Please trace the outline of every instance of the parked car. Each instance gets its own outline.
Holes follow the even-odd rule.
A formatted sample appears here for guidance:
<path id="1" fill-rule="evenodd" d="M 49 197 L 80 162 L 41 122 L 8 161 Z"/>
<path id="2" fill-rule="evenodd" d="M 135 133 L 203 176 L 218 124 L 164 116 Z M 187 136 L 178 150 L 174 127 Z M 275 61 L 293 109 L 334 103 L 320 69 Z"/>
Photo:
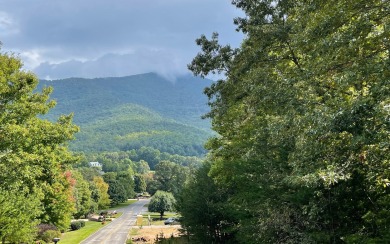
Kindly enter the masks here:
<path id="1" fill-rule="evenodd" d="M 167 219 L 164 221 L 165 226 L 166 225 L 171 225 L 178 222 L 178 219 L 176 218 L 171 217 Z"/>

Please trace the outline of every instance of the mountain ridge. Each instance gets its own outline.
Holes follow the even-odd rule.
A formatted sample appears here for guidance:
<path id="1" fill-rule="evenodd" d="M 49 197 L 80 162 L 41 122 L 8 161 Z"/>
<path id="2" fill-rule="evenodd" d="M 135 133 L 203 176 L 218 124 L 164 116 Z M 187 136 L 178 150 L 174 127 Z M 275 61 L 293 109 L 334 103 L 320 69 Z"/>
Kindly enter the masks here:
<path id="1" fill-rule="evenodd" d="M 74 113 L 74 122 L 81 127 L 81 132 L 76 135 L 76 140 L 70 144 L 71 149 L 77 151 L 119 151 L 136 149 L 145 145 L 169 153 L 190 156 L 196 156 L 206 153 L 202 145 L 212 134 L 209 121 L 200 119 L 208 111 L 207 98 L 203 94 L 203 90 L 211 81 L 189 76 L 179 77 L 176 82 L 172 82 L 154 73 L 148 73 L 123 77 L 109 77 L 89 79 L 83 78 L 71 78 L 56 80 L 41 80 L 37 88 L 39 90 L 46 86 L 52 86 L 54 90 L 50 98 L 57 101 L 57 106 L 44 117 L 53 120 L 62 114 Z"/>

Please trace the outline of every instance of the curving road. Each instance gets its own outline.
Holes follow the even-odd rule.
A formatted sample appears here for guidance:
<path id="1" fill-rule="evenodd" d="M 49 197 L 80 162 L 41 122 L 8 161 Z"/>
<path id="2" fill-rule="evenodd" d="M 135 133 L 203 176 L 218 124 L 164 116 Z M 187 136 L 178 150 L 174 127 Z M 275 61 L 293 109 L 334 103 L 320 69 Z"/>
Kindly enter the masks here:
<path id="1" fill-rule="evenodd" d="M 123 212 L 123 215 L 113 221 L 93 234 L 80 243 L 85 244 L 104 244 L 102 243 L 111 244 L 125 244 L 127 239 L 128 234 L 131 228 L 135 223 L 137 215 L 147 210 L 143 206 L 149 202 L 149 199 L 140 199 L 140 200 L 124 208 L 118 209 L 118 211 Z"/>

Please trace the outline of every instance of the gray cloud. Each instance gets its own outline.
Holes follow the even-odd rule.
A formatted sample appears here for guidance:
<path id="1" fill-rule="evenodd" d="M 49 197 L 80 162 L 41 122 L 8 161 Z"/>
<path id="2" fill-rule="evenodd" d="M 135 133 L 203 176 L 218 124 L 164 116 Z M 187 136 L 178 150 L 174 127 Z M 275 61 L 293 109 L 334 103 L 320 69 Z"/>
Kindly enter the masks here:
<path id="1" fill-rule="evenodd" d="M 62 78 L 72 76 L 92 77 L 129 75 L 135 73 L 152 71 L 176 74 L 186 72 L 186 65 L 199 50 L 195 45 L 194 40 L 202 34 L 210 34 L 214 31 L 218 31 L 222 41 L 237 46 L 243 36 L 234 32 L 233 18 L 240 13 L 226 0 L 115 0 L 111 1 L 105 0 L 3 0 L 0 16 L 0 39 L 3 43 L 3 49 L 18 52 L 24 61 L 27 69 L 32 69 L 41 77 Z M 108 66 L 107 61 L 113 62 Z"/>
<path id="2" fill-rule="evenodd" d="M 170 80 L 174 80 L 174 76 L 185 74 L 185 67 L 182 67 L 183 61 L 173 55 L 165 50 L 148 50 L 138 49 L 134 52 L 125 54 L 107 54 L 94 60 L 80 61 L 72 60 L 56 64 L 45 62 L 39 65 L 35 70 L 38 76 L 46 79 L 50 79 L 62 77 L 81 77 L 90 78 L 116 76 L 125 76 L 131 74 L 137 74 L 151 72 L 159 73 Z"/>

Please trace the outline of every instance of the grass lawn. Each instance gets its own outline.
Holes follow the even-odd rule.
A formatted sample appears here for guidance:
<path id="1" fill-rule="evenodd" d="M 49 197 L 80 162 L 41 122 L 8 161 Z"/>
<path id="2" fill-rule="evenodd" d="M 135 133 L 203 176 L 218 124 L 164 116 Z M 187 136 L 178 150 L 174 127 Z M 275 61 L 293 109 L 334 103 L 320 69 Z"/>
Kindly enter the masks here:
<path id="1" fill-rule="evenodd" d="M 150 215 L 151 219 L 152 220 L 151 225 L 164 225 L 164 220 L 170 217 L 179 217 L 179 215 L 177 213 L 173 212 L 165 212 L 163 218 L 163 220 L 160 220 L 160 214 L 155 212 L 146 212 L 142 214 L 143 216 L 143 226 L 147 226 L 148 224 L 148 215 Z"/>
<path id="2" fill-rule="evenodd" d="M 86 221 L 86 225 L 80 229 L 76 231 L 70 231 L 63 234 L 60 240 L 61 244 L 72 244 L 79 243 L 95 232 L 99 229 L 105 226 L 100 222 L 90 221 Z M 121 203 L 106 210 L 112 210 L 122 208 L 127 206 L 137 201 L 138 200 L 128 200 L 127 202 L 123 203 Z M 117 218 L 119 217 L 124 213 L 119 212 L 113 217 Z"/>
<path id="3" fill-rule="evenodd" d="M 134 202 L 138 202 L 137 201 L 136 199 L 132 199 L 130 200 L 126 201 L 128 202 L 120 203 L 105 210 L 113 210 L 125 207 L 134 203 Z"/>
<path id="4" fill-rule="evenodd" d="M 70 244 L 80 243 L 83 240 L 87 238 L 87 237 L 106 225 L 110 223 L 108 222 L 104 225 L 103 226 L 102 222 L 90 221 L 85 221 L 86 225 L 80 229 L 76 231 L 70 231 L 63 234 L 61 238 L 61 243 Z M 114 218 L 118 218 L 119 217 L 123 214 L 122 212 L 118 212 L 114 217 Z"/>
<path id="5" fill-rule="evenodd" d="M 85 226 L 80 229 L 76 231 L 72 231 L 64 233 L 61 238 L 60 243 L 63 244 L 72 244 L 79 243 L 90 235 L 97 231 L 99 229 L 105 226 L 100 222 L 91 221 L 87 221 Z"/>

